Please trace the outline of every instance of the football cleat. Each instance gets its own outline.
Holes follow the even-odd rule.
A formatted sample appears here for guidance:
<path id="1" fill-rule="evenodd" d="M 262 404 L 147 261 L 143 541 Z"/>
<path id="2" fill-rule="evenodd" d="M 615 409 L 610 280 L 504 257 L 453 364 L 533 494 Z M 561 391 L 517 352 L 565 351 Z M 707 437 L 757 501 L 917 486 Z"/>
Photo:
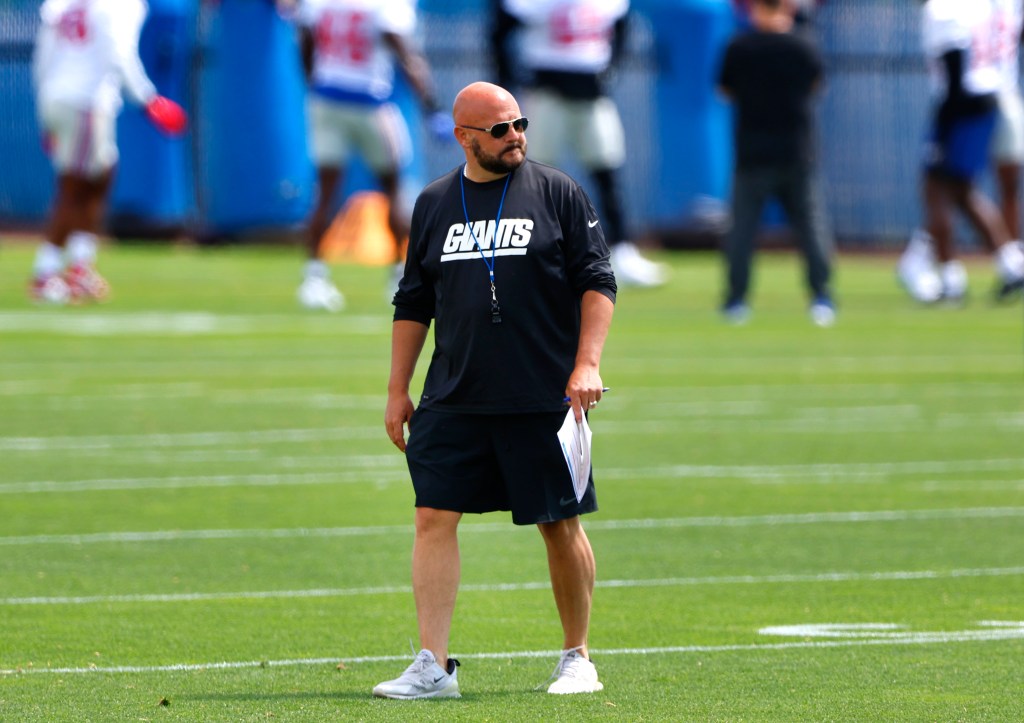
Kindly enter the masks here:
<path id="1" fill-rule="evenodd" d="M 941 298 L 943 302 L 952 305 L 961 305 L 965 303 L 968 291 L 968 276 L 964 266 L 959 260 L 952 260 L 941 265 L 939 273 L 941 281 Z"/>
<path id="2" fill-rule="evenodd" d="M 399 678 L 381 683 L 373 688 L 373 695 L 377 697 L 405 700 L 432 698 L 461 698 L 457 677 L 457 667 L 461 664 L 453 658 L 448 659 L 447 670 L 440 667 L 431 651 L 424 649 L 419 652 L 412 663 Z"/>
<path id="3" fill-rule="evenodd" d="M 64 305 L 71 301 L 71 290 L 63 278 L 57 274 L 35 277 L 30 281 L 28 292 L 31 299 L 39 304 Z"/>
<path id="4" fill-rule="evenodd" d="M 942 284 L 937 273 L 933 269 L 922 268 L 914 272 L 899 267 L 897 273 L 898 279 L 903 287 L 914 300 L 924 304 L 931 304 L 939 301 L 943 294 Z"/>
<path id="5" fill-rule="evenodd" d="M 1008 302 L 1024 291 L 1024 277 L 1013 279 L 1000 281 L 995 291 L 995 298 L 996 302 L 1001 303 Z"/>
<path id="6" fill-rule="evenodd" d="M 345 300 L 342 294 L 329 279 L 319 276 L 307 276 L 298 289 L 297 296 L 301 305 L 309 309 L 317 309 L 336 312 L 344 308 Z"/>
<path id="7" fill-rule="evenodd" d="M 653 287 L 659 286 L 666 282 L 666 274 L 665 267 L 661 264 L 649 261 L 640 254 L 634 243 L 623 241 L 612 246 L 610 259 L 617 281 L 624 286 Z"/>
<path id="8" fill-rule="evenodd" d="M 914 231 L 908 244 L 898 261 L 896 271 L 897 278 L 901 285 L 913 299 L 921 303 L 930 304 L 939 301 L 942 296 L 942 283 L 936 270 L 936 265 L 930 235 L 919 229 Z"/>
<path id="9" fill-rule="evenodd" d="M 65 272 L 64 279 L 70 291 L 71 299 L 76 302 L 89 301 L 103 301 L 109 296 L 110 288 L 108 283 L 91 265 L 83 264 L 77 264 L 72 266 Z"/>

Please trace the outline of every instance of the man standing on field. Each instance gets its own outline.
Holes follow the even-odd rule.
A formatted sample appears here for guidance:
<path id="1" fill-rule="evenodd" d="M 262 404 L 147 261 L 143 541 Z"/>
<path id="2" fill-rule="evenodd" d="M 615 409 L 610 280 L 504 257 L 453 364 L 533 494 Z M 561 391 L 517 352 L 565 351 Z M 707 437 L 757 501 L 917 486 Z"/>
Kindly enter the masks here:
<path id="1" fill-rule="evenodd" d="M 527 160 L 526 120 L 513 96 L 500 86 L 479 82 L 462 89 L 454 103 L 455 136 L 465 153 L 465 164 L 427 186 L 416 202 L 404 276 L 395 297 L 391 369 L 384 423 L 390 439 L 406 454 L 416 498 L 412 575 L 422 649 L 402 676 L 375 686 L 374 696 L 402 699 L 460 696 L 455 659 L 449 657 L 449 636 L 460 575 L 457 528 L 463 514 L 511 509 L 514 524 L 537 525 L 545 544 L 555 600 L 564 634 L 563 650 L 548 693 L 595 693 L 603 688 L 586 649 L 596 564 L 579 516 L 597 509 L 592 476 L 581 498 L 577 496 L 556 435 L 566 415 L 565 398 L 578 421 L 601 400 L 600 358 L 613 313 L 616 285 L 596 211 L 581 187 L 562 171 Z M 435 321 L 435 348 L 417 409 L 408 388 L 431 322 Z"/>

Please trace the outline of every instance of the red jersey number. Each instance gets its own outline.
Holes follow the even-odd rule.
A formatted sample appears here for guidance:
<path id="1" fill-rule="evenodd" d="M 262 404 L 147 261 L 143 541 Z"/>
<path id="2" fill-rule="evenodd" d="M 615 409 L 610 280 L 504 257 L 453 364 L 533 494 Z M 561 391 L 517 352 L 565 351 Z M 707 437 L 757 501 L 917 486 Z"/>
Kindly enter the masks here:
<path id="1" fill-rule="evenodd" d="M 370 60 L 373 47 L 373 39 L 370 33 L 370 19 L 366 13 L 358 12 L 328 12 L 323 15 L 316 27 L 316 47 L 318 52 L 335 59 L 354 64 L 361 64 Z"/>
<path id="2" fill-rule="evenodd" d="M 589 6 L 559 8 L 551 17 L 550 22 L 551 37 L 553 44 L 561 46 L 605 40 L 609 34 L 609 29 L 602 25 L 600 15 Z"/>
<path id="3" fill-rule="evenodd" d="M 62 14 L 57 24 L 57 33 L 59 38 L 75 43 L 84 43 L 88 38 L 87 10 L 83 7 L 73 7 Z"/>

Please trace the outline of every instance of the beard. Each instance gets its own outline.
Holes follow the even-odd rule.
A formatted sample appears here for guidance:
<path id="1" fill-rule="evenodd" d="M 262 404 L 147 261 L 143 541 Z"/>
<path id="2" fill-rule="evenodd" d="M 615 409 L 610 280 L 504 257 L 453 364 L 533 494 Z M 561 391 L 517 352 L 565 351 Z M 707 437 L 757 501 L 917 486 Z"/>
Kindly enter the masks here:
<path id="1" fill-rule="evenodd" d="M 478 164 L 484 169 L 492 173 L 501 174 L 507 174 L 517 169 L 524 162 L 526 155 L 527 142 L 524 137 L 519 141 L 510 143 L 497 155 L 489 154 L 483 151 L 478 141 L 474 138 L 471 143 L 471 150 Z M 507 160 L 505 157 L 507 153 L 519 149 L 522 154 L 521 158 L 514 160 Z"/>

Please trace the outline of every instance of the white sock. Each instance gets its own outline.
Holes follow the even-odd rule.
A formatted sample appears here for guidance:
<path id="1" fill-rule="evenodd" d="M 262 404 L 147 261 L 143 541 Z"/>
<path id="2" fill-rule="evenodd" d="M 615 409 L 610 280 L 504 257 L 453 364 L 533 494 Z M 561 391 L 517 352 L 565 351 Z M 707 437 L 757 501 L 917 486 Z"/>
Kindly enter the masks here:
<path id="1" fill-rule="evenodd" d="M 997 273 L 1003 281 L 1013 281 L 1024 277 L 1024 245 L 1020 240 L 1015 240 L 1002 246 L 997 250 L 995 261 Z"/>
<path id="2" fill-rule="evenodd" d="M 36 277 L 46 277 L 58 274 L 64 269 L 64 263 L 62 249 L 48 241 L 45 241 L 39 245 L 37 249 L 33 266 L 33 272 Z"/>
<path id="3" fill-rule="evenodd" d="M 304 267 L 304 278 L 318 278 L 327 279 L 330 275 L 329 270 L 326 264 L 319 260 L 311 260 L 313 259 L 307 261 Z"/>
<path id="4" fill-rule="evenodd" d="M 903 263 L 914 265 L 924 265 L 929 266 L 934 263 L 934 254 L 932 238 L 928 232 L 920 228 L 916 228 L 912 233 L 902 257 Z"/>
<path id="5" fill-rule="evenodd" d="M 69 264 L 74 265 L 86 265 L 90 266 L 94 264 L 97 256 L 97 239 L 96 235 L 88 232 L 76 231 L 70 234 L 68 238 L 66 253 Z"/>
<path id="6" fill-rule="evenodd" d="M 960 260 L 951 260 L 941 265 L 940 270 L 940 275 L 944 292 L 947 296 L 956 297 L 962 296 L 966 293 L 968 281 L 967 273 L 965 268 Z"/>

